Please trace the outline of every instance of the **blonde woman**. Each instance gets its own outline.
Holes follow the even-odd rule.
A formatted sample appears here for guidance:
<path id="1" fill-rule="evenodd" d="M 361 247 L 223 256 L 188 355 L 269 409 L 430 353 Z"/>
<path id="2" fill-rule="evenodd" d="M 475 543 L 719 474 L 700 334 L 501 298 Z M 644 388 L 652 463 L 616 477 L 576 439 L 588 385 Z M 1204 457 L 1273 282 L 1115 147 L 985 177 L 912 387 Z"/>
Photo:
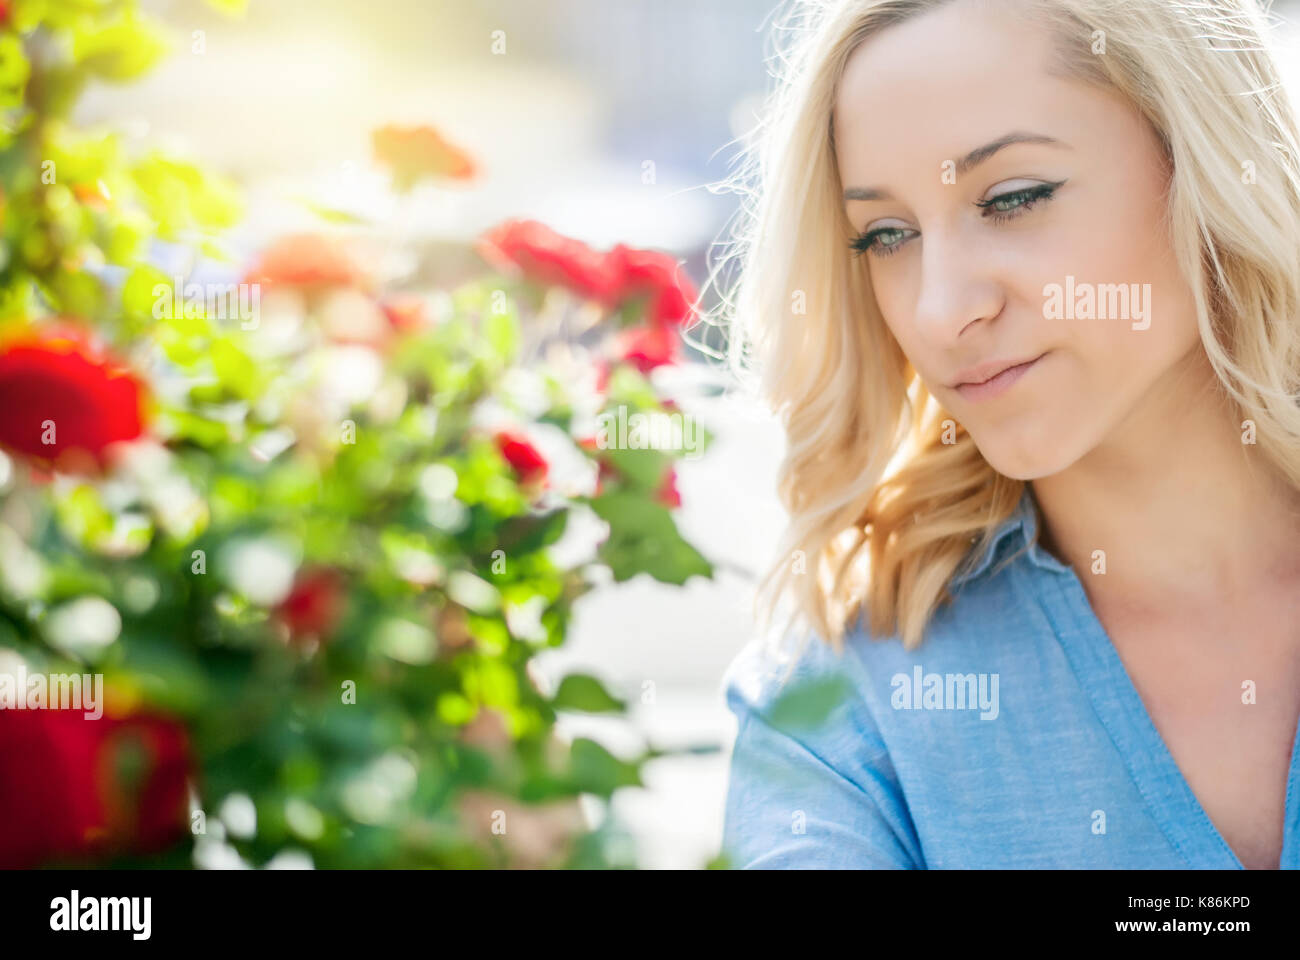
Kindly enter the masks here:
<path id="1" fill-rule="evenodd" d="M 781 559 L 764 583 L 768 615 L 785 599 L 806 629 L 777 649 L 755 640 L 728 671 L 726 697 L 738 720 L 723 847 L 733 867 L 934 868 L 1300 868 L 1300 147 L 1295 114 L 1270 54 L 1274 25 L 1252 0 L 831 0 L 795 4 L 781 24 L 780 82 L 739 177 L 753 185 L 735 261 L 744 267 L 728 304 L 788 438 L 778 487 L 791 520 Z"/>

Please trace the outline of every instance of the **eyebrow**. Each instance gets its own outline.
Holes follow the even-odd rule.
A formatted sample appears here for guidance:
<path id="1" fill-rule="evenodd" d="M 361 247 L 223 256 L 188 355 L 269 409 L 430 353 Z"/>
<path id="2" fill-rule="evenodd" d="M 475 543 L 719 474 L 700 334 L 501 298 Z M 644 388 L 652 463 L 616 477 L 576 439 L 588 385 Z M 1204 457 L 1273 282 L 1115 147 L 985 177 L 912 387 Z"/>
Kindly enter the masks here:
<path id="1" fill-rule="evenodd" d="M 1022 132 L 1011 132 L 971 151 L 956 161 L 956 170 L 959 175 L 966 173 L 1007 146 L 1023 143 L 1059 146 L 1069 148 L 1067 144 L 1049 136 Z M 872 188 L 850 187 L 844 191 L 844 201 L 892 200 L 892 194 L 881 188 Z"/>

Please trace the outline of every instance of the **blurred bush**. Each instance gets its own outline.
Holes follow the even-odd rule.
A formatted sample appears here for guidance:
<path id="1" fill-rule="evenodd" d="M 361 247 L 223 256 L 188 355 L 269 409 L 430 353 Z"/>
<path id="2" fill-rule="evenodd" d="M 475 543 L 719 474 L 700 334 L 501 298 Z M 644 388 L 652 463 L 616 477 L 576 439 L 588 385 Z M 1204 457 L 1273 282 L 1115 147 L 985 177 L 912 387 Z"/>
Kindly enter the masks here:
<path id="1" fill-rule="evenodd" d="M 622 246 L 601 253 L 529 221 L 509 221 L 480 238 L 481 274 L 451 290 L 418 289 L 383 271 L 383 238 L 339 230 L 327 210 L 320 231 L 273 239 L 241 272 L 224 260 L 221 233 L 240 219 L 238 189 L 191 163 L 68 125 L 70 111 L 87 83 L 131 81 L 164 56 L 169 38 L 129 0 L 0 0 L 0 448 L 0 671 L 0 867 L 54 864 L 367 867 L 632 866 L 613 823 L 587 824 L 576 799 L 639 784 L 643 756 L 620 759 L 592 740 L 556 737 L 557 710 L 621 713 L 625 705 L 594 677 L 574 674 L 546 691 L 529 668 L 536 654 L 563 643 L 576 600 L 609 570 L 616 581 L 644 574 L 675 585 L 713 569 L 676 529 L 675 450 L 609 436 L 610 423 L 681 413 L 653 385 L 652 370 L 680 360 L 679 329 L 691 320 L 696 292 L 669 255 Z M 399 192 L 473 178 L 476 164 L 431 128 L 384 128 L 372 144 Z M 57 705 L 38 677 L 103 675 L 102 718 Z M 586 554 L 554 550 L 580 513 L 606 531 Z"/>

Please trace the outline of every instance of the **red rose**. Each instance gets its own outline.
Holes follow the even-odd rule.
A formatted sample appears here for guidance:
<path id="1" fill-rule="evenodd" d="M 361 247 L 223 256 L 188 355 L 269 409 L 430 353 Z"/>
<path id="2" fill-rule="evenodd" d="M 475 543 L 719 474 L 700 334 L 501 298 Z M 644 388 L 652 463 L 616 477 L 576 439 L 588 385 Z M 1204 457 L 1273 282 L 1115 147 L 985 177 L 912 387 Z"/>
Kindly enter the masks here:
<path id="1" fill-rule="evenodd" d="M 520 483 L 525 485 L 536 484 L 544 484 L 548 470 L 548 463 L 537 450 L 521 435 L 507 431 L 501 431 L 496 436 L 497 445 L 503 456 L 515 472 Z"/>
<path id="2" fill-rule="evenodd" d="M 54 861 L 87 861 L 120 854 L 147 855 L 166 850 L 186 834 L 188 816 L 188 782 L 192 769 L 189 739 L 185 729 L 166 716 L 142 713 L 126 717 L 87 718 L 82 710 L 0 709 L 0 850 L 0 868 L 30 868 Z"/>
<path id="3" fill-rule="evenodd" d="M 397 294 L 387 299 L 380 304 L 382 310 L 394 330 L 404 333 L 414 332 L 424 329 L 430 325 L 428 314 L 424 300 L 417 296 Z"/>
<path id="4" fill-rule="evenodd" d="M 111 786 L 109 794 L 113 801 L 123 803 L 125 812 L 135 814 L 125 822 L 133 827 L 130 849 L 139 853 L 151 853 L 165 850 L 189 831 L 188 781 L 192 778 L 194 766 L 188 732 L 182 725 L 163 715 L 136 716 L 117 722 L 115 730 L 109 731 L 101 751 L 101 768 Z M 120 782 L 109 774 L 110 764 L 118 753 L 132 747 L 143 748 L 149 763 L 148 773 L 142 771 L 137 790 L 130 790 L 130 781 Z"/>
<path id="5" fill-rule="evenodd" d="M 670 467 L 655 497 L 656 501 L 671 509 L 680 507 L 682 502 L 680 494 L 676 486 L 676 475 L 675 468 Z"/>
<path id="6" fill-rule="evenodd" d="M 341 573 L 331 568 L 314 568 L 300 571 L 289 593 L 277 608 L 276 614 L 295 638 L 313 636 L 324 639 L 332 634 L 343 612 L 345 597 L 345 582 Z"/>
<path id="7" fill-rule="evenodd" d="M 637 249 L 618 244 L 607 254 L 614 270 L 621 278 L 621 300 L 643 295 L 649 298 L 646 320 L 651 325 L 683 325 L 690 317 L 698 292 L 690 279 L 671 255 L 657 251 Z"/>
<path id="8" fill-rule="evenodd" d="M 340 238 L 317 234 L 296 234 L 282 237 L 263 251 L 257 261 L 245 276 L 244 282 L 310 288 L 345 286 L 370 287 L 371 279 L 354 258 L 346 244 Z"/>
<path id="9" fill-rule="evenodd" d="M 497 269 L 522 272 L 527 278 L 541 284 L 563 286 L 583 297 L 612 305 L 619 297 L 621 277 L 607 256 L 594 250 L 579 240 L 561 235 L 540 222 L 529 220 L 509 220 L 484 234 L 476 245 L 480 254 Z"/>
<path id="10" fill-rule="evenodd" d="M 92 347 L 83 333 L 62 330 L 28 333 L 0 347 L 0 445 L 23 455 L 67 469 L 105 465 L 107 448 L 114 443 L 136 439 L 143 433 L 144 388 L 124 367 Z"/>
<path id="11" fill-rule="evenodd" d="M 446 141 L 434 128 L 427 126 L 405 127 L 390 125 L 374 131 L 372 137 L 373 149 L 378 160 L 391 169 L 397 189 L 403 191 L 410 189 L 415 183 L 424 178 L 472 179 L 477 173 L 474 162 L 468 154 Z"/>
<path id="12" fill-rule="evenodd" d="M 677 362 L 681 356 L 680 342 L 677 329 L 666 325 L 654 325 L 629 328 L 621 332 L 615 341 L 615 351 L 617 356 L 635 366 L 645 375 L 657 367 Z"/>

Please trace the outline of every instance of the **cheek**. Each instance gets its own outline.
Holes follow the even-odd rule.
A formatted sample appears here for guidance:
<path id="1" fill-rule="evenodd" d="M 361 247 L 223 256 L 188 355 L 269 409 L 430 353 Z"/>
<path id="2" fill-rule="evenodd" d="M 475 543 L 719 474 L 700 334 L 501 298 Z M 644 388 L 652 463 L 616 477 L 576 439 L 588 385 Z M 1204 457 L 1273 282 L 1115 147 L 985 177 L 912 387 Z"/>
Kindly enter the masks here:
<path id="1" fill-rule="evenodd" d="M 1170 375 L 1189 351 L 1200 348 L 1190 293 L 1180 281 L 1153 283 L 1147 306 L 1150 313 L 1150 327 L 1134 331 L 1131 319 L 1056 321 L 1068 328 L 1058 340 L 1061 346 L 1047 375 L 1036 386 L 1037 396 L 1026 396 L 1024 404 L 1003 420 L 973 425 L 972 434 L 988 460 L 1001 472 L 1023 479 L 1035 479 L 1064 470 L 1107 439 L 1120 425 L 1147 406 L 1176 415 L 1169 407 L 1179 377 Z"/>
<path id="2" fill-rule="evenodd" d="M 1166 372 L 1200 342 L 1192 291 L 1178 269 L 1166 223 L 1161 178 L 1152 158 L 1142 157 L 1152 169 L 1143 175 L 1119 166 L 1107 187 L 1117 202 L 1085 204 L 1072 212 L 1067 240 L 1057 240 L 1052 256 L 1061 275 L 1051 279 L 1061 285 L 1071 274 L 1077 284 L 1089 283 L 1097 292 L 1097 310 L 1100 314 L 1100 285 L 1124 285 L 1130 293 L 1128 310 L 1118 317 L 1046 320 L 1056 338 L 1071 354 L 1081 396 L 1091 397 L 1086 406 L 1095 412 L 1087 419 L 1112 419 L 1123 414 Z"/>
<path id="3" fill-rule="evenodd" d="M 1094 386 L 1124 403 L 1140 395 L 1192 349 L 1200 344 L 1193 293 L 1177 268 L 1170 243 L 1162 236 L 1159 221 L 1145 219 L 1127 223 L 1115 243 L 1077 260 L 1076 280 L 1126 286 L 1129 292 L 1129 309 L 1119 317 L 1054 321 L 1063 328 L 1064 337 Z"/>
<path id="4" fill-rule="evenodd" d="M 917 296 L 917 290 L 914 280 L 908 277 L 904 268 L 897 264 L 871 270 L 870 278 L 872 290 L 876 304 L 885 325 L 913 365 L 920 369 L 928 369 L 929 363 L 924 355 L 925 345 L 914 325 L 913 317 Z"/>

